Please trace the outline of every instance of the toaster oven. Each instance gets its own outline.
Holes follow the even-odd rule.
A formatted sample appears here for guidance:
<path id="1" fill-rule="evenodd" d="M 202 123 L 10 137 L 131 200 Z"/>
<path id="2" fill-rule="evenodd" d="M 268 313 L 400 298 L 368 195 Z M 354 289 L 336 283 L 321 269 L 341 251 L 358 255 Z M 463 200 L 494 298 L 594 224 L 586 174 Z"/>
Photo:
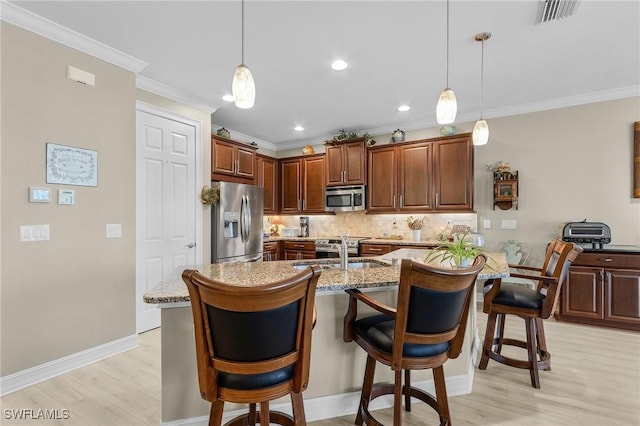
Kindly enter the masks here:
<path id="1" fill-rule="evenodd" d="M 581 222 L 570 222 L 563 225 L 562 232 L 562 240 L 579 244 L 591 244 L 593 248 L 602 248 L 604 244 L 607 244 L 611 242 L 611 232 L 609 226 L 601 222 L 587 222 L 586 219 Z"/>

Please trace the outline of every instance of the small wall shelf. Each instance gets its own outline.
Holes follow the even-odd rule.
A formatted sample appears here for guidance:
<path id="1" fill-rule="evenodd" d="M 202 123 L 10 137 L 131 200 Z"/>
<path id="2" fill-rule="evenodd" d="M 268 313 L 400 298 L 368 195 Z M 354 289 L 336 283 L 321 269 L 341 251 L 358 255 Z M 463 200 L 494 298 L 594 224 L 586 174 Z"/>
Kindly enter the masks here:
<path id="1" fill-rule="evenodd" d="M 512 208 L 518 209 L 518 171 L 508 172 L 495 172 L 494 170 L 493 177 L 494 194 L 493 199 L 493 210 L 497 206 L 503 210 L 508 210 Z"/>

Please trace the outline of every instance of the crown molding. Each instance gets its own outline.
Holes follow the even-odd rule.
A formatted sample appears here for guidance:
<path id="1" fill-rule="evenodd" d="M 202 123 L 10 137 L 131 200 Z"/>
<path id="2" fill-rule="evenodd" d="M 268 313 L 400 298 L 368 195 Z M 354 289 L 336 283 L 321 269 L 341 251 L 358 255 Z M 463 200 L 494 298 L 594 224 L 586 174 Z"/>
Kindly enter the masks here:
<path id="1" fill-rule="evenodd" d="M 592 92 L 560 98 L 550 99 L 542 101 L 491 109 L 482 111 L 485 119 L 496 118 L 570 107 L 593 103 L 602 102 L 640 96 L 640 85 L 633 85 L 609 90 Z M 367 132 L 375 138 L 376 136 L 390 134 L 399 127 L 405 130 L 416 130 L 440 127 L 434 117 L 430 119 L 402 123 L 362 130 L 361 132 Z M 324 141 L 324 137 L 320 136 L 303 140 L 292 141 L 277 145 L 277 151 L 300 148 L 308 144 L 317 145 Z M 454 125 L 470 122 L 475 122 L 479 116 L 479 111 L 458 115 Z M 325 138 L 331 138 L 328 134 Z"/>
<path id="2" fill-rule="evenodd" d="M 0 20 L 7 22 L 67 46 L 115 65 L 125 69 L 134 73 L 139 73 L 149 64 L 141 60 L 104 44 L 79 33 L 31 12 L 7 1 L 0 1 Z"/>
<path id="3" fill-rule="evenodd" d="M 256 142 L 257 146 L 268 149 L 275 152 L 278 150 L 278 146 L 274 144 L 267 141 L 250 136 L 229 128 L 228 129 L 232 136 L 231 138 L 232 140 L 249 144 L 252 142 Z M 211 128 L 212 134 L 215 134 L 216 130 L 224 126 L 211 122 Z M 283 150 L 282 145 L 280 145 L 280 150 Z"/>
<path id="4" fill-rule="evenodd" d="M 136 77 L 136 88 L 144 90 L 194 108 L 211 114 L 216 111 L 219 107 L 218 105 L 211 105 L 206 103 L 194 96 L 188 93 L 180 91 L 164 84 L 144 76 L 138 74 Z"/>

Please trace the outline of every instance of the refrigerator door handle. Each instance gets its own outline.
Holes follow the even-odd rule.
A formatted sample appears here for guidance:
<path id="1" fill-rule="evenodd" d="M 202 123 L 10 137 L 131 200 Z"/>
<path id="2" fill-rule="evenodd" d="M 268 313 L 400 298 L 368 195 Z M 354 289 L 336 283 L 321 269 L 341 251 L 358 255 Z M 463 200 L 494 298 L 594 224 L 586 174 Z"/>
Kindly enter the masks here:
<path id="1" fill-rule="evenodd" d="M 246 219 L 247 217 L 246 224 L 246 240 L 248 243 L 251 233 L 252 221 L 251 214 L 252 210 L 249 197 L 248 195 L 245 195 Z"/>
<path id="2" fill-rule="evenodd" d="M 246 215 L 245 196 L 243 195 L 241 196 L 240 211 L 240 235 L 242 243 L 246 242 Z"/>

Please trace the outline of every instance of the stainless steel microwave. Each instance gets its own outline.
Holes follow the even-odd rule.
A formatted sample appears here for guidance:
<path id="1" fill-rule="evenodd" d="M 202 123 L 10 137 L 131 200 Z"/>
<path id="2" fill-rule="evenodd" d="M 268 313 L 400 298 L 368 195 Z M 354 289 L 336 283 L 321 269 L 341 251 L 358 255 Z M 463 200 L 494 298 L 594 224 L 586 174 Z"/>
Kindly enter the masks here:
<path id="1" fill-rule="evenodd" d="M 362 186 L 351 186 L 327 187 L 325 191 L 325 211 L 333 212 L 344 211 L 356 211 L 365 210 L 365 186 L 361 185 Z"/>

